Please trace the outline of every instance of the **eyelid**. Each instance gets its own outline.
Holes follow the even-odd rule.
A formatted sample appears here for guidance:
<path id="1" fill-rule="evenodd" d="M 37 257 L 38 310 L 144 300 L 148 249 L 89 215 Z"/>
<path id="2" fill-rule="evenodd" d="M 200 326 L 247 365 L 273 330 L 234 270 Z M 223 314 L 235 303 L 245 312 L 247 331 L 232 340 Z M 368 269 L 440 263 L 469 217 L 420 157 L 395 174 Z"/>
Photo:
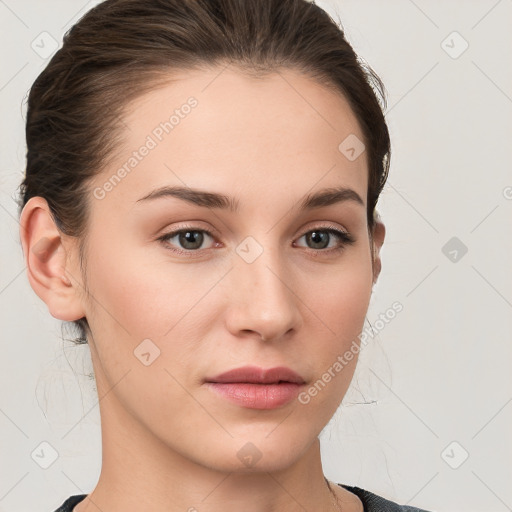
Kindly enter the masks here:
<path id="1" fill-rule="evenodd" d="M 204 232 L 213 237 L 220 238 L 220 234 L 215 229 L 210 226 L 204 227 L 199 223 L 202 221 L 190 221 L 179 225 L 174 228 L 164 228 L 158 236 L 158 238 L 167 237 L 171 235 L 175 235 L 183 231 L 197 231 Z"/>
<path id="2" fill-rule="evenodd" d="M 325 224 L 317 224 L 313 223 L 312 226 L 308 225 L 305 229 L 301 229 L 302 235 L 301 236 L 312 231 L 319 230 L 326 230 L 331 229 L 348 235 L 350 234 L 348 230 L 342 227 L 337 224 L 331 223 L 327 221 Z"/>

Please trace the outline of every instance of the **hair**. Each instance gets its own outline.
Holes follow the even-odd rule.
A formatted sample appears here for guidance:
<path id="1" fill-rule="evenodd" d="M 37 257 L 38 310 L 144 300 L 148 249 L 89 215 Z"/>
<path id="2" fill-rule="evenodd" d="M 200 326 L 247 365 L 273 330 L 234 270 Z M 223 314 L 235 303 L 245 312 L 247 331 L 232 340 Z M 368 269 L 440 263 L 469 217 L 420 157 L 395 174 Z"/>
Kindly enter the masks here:
<path id="1" fill-rule="evenodd" d="M 19 213 L 31 197 L 40 196 L 46 200 L 55 223 L 62 234 L 78 238 L 81 272 L 85 275 L 85 253 L 90 196 L 89 181 L 109 165 L 119 149 L 123 133 L 122 113 L 131 101 L 172 79 L 172 71 L 200 69 L 233 63 L 240 71 L 257 78 L 282 69 L 294 69 L 345 96 L 363 132 L 368 166 L 367 215 L 370 240 L 376 220 L 376 204 L 387 179 L 390 156 L 390 139 L 383 111 L 386 106 L 385 88 L 377 74 L 357 55 L 346 39 L 343 29 L 319 6 L 306 0 L 106 0 L 90 10 L 64 34 L 63 44 L 34 82 L 29 92 L 26 122 L 26 173 L 19 189 Z M 88 320 L 84 317 L 73 322 L 81 335 L 74 343 L 87 343 Z"/>

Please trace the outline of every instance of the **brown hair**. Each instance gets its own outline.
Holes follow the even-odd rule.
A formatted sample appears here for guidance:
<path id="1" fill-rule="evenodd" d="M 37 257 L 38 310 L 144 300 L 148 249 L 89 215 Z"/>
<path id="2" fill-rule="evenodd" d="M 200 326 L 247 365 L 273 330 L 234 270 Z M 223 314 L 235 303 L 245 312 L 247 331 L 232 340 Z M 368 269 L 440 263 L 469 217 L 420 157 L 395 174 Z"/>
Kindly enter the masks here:
<path id="1" fill-rule="evenodd" d="M 106 0 L 89 11 L 65 34 L 62 46 L 34 82 L 29 93 L 26 123 L 27 160 L 25 177 L 20 186 L 19 212 L 32 196 L 41 196 L 46 199 L 58 228 L 64 234 L 80 238 L 80 268 L 85 272 L 84 252 L 90 193 L 87 182 L 106 167 L 119 149 L 123 129 L 121 114 L 131 100 L 170 79 L 172 70 L 203 68 L 231 62 L 244 72 L 257 77 L 281 68 L 292 68 L 345 95 L 364 133 L 368 163 L 367 219 L 370 236 L 375 223 L 375 206 L 387 178 L 390 154 L 390 139 L 383 112 L 386 102 L 384 85 L 374 71 L 355 54 L 343 31 L 326 12 L 312 2 L 298 0 Z M 74 322 L 81 335 L 77 342 L 86 342 L 87 322 L 85 317 Z"/>

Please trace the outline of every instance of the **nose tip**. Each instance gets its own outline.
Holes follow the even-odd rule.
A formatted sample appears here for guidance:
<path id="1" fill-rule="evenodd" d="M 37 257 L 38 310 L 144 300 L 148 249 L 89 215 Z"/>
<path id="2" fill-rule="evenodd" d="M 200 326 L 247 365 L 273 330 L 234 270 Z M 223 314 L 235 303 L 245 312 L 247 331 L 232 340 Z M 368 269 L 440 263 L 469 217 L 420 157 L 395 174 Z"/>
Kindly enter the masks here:
<path id="1" fill-rule="evenodd" d="M 287 274 L 279 267 L 279 271 L 273 270 L 269 264 L 264 258 L 260 257 L 250 265 L 243 261 L 233 273 L 231 286 L 232 298 L 229 302 L 227 314 L 227 328 L 236 336 L 250 332 L 258 334 L 262 341 L 269 341 L 282 338 L 291 331 L 300 327 L 301 321 L 298 299 L 292 291 Z"/>

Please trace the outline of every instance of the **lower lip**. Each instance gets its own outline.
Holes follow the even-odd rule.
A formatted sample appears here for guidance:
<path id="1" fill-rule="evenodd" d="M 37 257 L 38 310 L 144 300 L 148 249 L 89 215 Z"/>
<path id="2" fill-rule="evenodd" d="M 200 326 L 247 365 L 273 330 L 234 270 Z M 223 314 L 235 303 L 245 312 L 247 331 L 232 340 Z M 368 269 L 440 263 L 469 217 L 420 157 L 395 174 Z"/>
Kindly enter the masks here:
<path id="1" fill-rule="evenodd" d="M 302 385 L 296 383 L 284 382 L 277 384 L 232 383 L 223 383 L 207 382 L 208 387 L 221 395 L 225 398 L 241 406 L 254 409 L 273 409 L 284 405 L 296 398 Z"/>

